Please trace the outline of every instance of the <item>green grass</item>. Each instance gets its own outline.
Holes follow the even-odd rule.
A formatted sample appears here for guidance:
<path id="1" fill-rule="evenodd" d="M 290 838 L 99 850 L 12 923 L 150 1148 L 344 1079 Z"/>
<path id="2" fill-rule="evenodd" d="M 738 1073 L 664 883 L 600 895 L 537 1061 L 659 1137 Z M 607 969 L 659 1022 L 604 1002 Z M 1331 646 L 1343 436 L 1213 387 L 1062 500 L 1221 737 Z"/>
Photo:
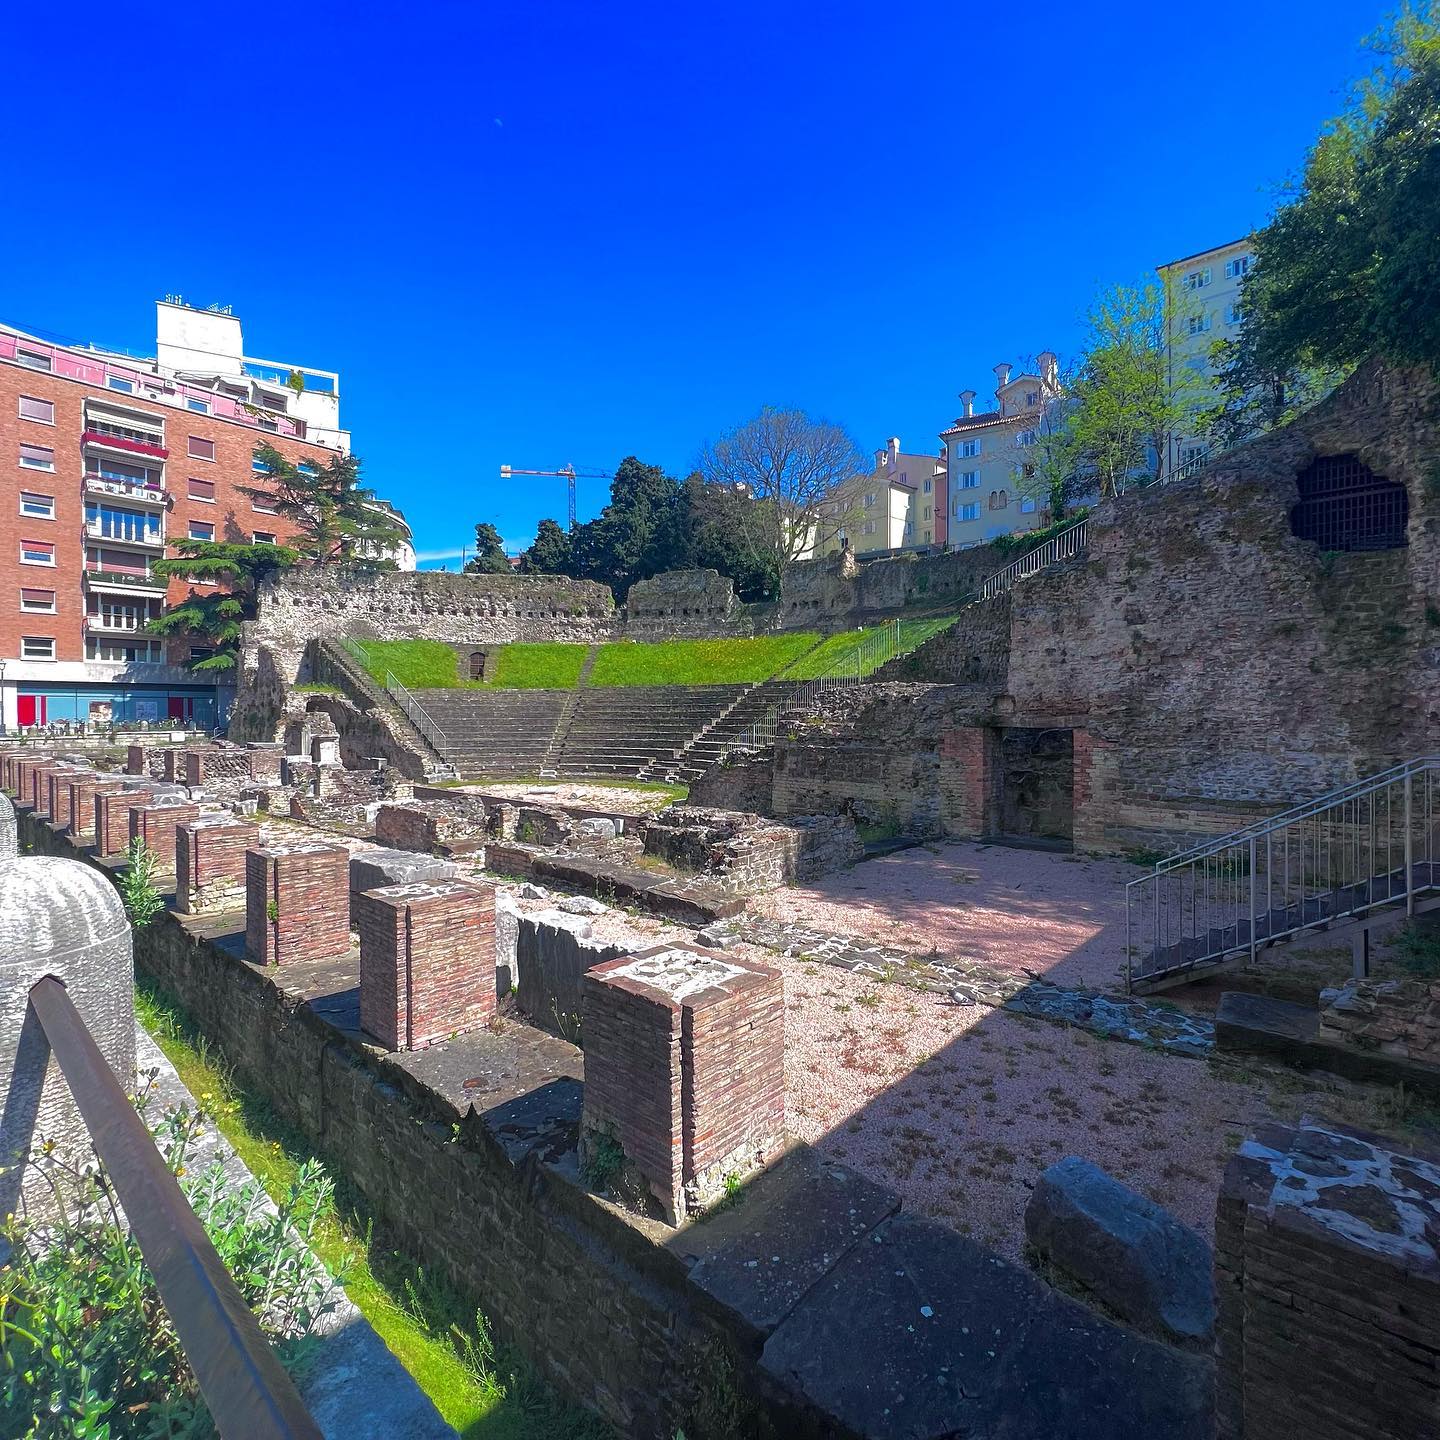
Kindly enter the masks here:
<path id="1" fill-rule="evenodd" d="M 450 646 L 437 641 L 419 639 L 388 641 L 370 640 L 359 642 L 364 655 L 366 668 L 371 677 L 384 686 L 388 672 L 408 688 L 454 688 L 460 684 L 457 652 Z"/>
<path id="2" fill-rule="evenodd" d="M 613 643 L 602 646 L 588 684 L 595 686 L 688 685 L 753 683 L 770 678 L 814 645 L 818 637 L 812 633 L 786 633 L 748 638 Z"/>
<path id="3" fill-rule="evenodd" d="M 885 657 L 876 655 L 862 656 L 862 652 L 868 641 L 882 632 L 883 627 L 870 627 L 828 636 L 819 646 L 805 654 L 790 668 L 785 671 L 783 679 L 808 680 L 831 675 L 870 674 Z M 911 650 L 952 624 L 955 616 L 906 620 L 899 622 L 899 640 L 902 651 Z"/>
<path id="4" fill-rule="evenodd" d="M 570 1406 L 534 1378 L 516 1357 L 494 1355 L 485 1320 L 406 1256 L 384 1243 L 363 1200 L 343 1175 L 332 1171 L 336 1187 L 334 1207 L 317 1222 L 313 1250 L 332 1273 L 343 1274 L 346 1293 L 462 1440 L 606 1440 L 613 1433 L 596 1418 Z M 267 1193 L 276 1201 L 286 1194 L 300 1165 L 317 1154 L 309 1142 L 262 1099 L 236 1087 L 228 1069 L 172 997 L 142 982 L 136 992 L 136 1012 L 189 1089 L 212 1115 L 217 1126 Z"/>
<path id="5" fill-rule="evenodd" d="M 494 688 L 537 688 L 570 689 L 577 684 L 583 663 L 590 647 L 584 644 L 554 643 L 512 643 L 499 648 L 496 657 L 496 676 L 492 684 Z"/>

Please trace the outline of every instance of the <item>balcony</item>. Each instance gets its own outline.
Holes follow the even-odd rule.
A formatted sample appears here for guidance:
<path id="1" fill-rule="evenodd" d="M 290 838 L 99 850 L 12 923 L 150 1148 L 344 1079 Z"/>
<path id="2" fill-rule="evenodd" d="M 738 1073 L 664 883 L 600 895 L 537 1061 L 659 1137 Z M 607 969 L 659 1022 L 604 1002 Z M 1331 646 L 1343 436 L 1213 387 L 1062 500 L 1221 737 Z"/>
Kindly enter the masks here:
<path id="1" fill-rule="evenodd" d="M 88 569 L 83 572 L 87 589 L 97 592 L 117 592 L 143 596 L 165 597 L 168 582 L 158 577 L 121 572 Z"/>
<path id="2" fill-rule="evenodd" d="M 99 474 L 87 473 L 84 478 L 84 489 L 86 494 L 110 497 L 145 504 L 151 504 L 163 507 L 168 505 L 170 498 L 169 492 L 162 487 L 143 485 L 133 481 L 109 478 Z"/>
<path id="3" fill-rule="evenodd" d="M 154 615 L 140 615 L 117 611 L 88 612 L 84 618 L 86 630 L 97 633 L 114 634 L 137 634 L 144 633 L 150 620 L 158 617 L 158 612 Z"/>
<path id="4" fill-rule="evenodd" d="M 162 553 L 165 546 L 165 539 L 162 528 L 151 529 L 147 527 L 107 525 L 104 521 L 87 521 L 82 529 L 86 538 L 100 541 L 108 545 L 142 549 Z"/>
<path id="5" fill-rule="evenodd" d="M 81 438 L 83 445 L 97 445 L 120 450 L 128 453 L 141 454 L 161 459 L 167 458 L 169 453 L 160 436 L 153 432 L 99 420 L 87 419 Z"/>

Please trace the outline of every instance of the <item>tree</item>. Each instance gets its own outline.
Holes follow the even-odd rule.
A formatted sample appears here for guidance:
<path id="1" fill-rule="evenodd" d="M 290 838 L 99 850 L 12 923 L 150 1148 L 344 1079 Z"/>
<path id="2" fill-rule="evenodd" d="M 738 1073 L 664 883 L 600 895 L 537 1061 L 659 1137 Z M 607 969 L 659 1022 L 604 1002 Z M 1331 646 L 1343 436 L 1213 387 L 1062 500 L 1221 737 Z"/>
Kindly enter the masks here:
<path id="1" fill-rule="evenodd" d="M 775 598 L 779 593 L 779 575 L 773 554 L 767 549 L 759 549 L 750 542 L 750 533 L 765 533 L 764 523 L 747 523 L 746 511 L 757 503 L 744 491 L 722 485 L 707 484 L 698 472 L 693 472 L 684 483 L 689 542 L 688 566 L 712 569 L 732 579 L 738 598 L 748 601 Z"/>
<path id="2" fill-rule="evenodd" d="M 850 523 L 850 510 L 843 500 L 854 486 L 846 487 L 869 468 L 857 444 L 843 427 L 799 411 L 768 408 L 704 448 L 698 469 L 706 482 L 748 496 L 753 503 L 738 508 L 736 514 L 754 556 L 765 556 L 777 571 L 805 554 L 823 550 Z"/>
<path id="3" fill-rule="evenodd" d="M 260 501 L 288 522 L 296 535 L 295 548 L 301 559 L 314 564 L 347 563 L 373 569 L 395 569 L 394 561 L 385 555 L 402 542 L 403 532 L 374 493 L 360 483 L 360 460 L 352 455 L 333 452 L 323 466 L 291 462 L 267 442 L 258 444 L 253 455 L 266 474 L 265 484 L 236 487 L 252 499 Z"/>
<path id="4" fill-rule="evenodd" d="M 532 545 L 519 556 L 518 570 L 525 574 L 572 574 L 573 553 L 569 535 L 554 519 L 546 518 L 539 522 L 536 538 Z"/>
<path id="5" fill-rule="evenodd" d="M 510 574 L 512 567 L 504 549 L 502 537 L 493 525 L 480 521 L 475 527 L 475 555 L 464 563 L 464 572 L 472 574 L 485 573 L 497 573 Z"/>
<path id="6" fill-rule="evenodd" d="M 1067 418 L 1076 473 L 1088 477 L 1103 499 L 1121 492 L 1136 475 L 1153 482 L 1161 478 L 1171 435 L 1195 430 L 1209 395 L 1201 376 L 1186 367 L 1172 367 L 1169 342 L 1172 331 L 1183 319 L 1186 302 L 1175 286 L 1143 280 L 1136 286 L 1116 285 L 1101 295 L 1089 313 L 1085 345 L 1070 386 L 1071 403 Z"/>
<path id="7" fill-rule="evenodd" d="M 1241 338 L 1226 354 L 1223 420 L 1235 434 L 1280 422 L 1371 354 L 1440 371 L 1440 264 L 1436 250 L 1440 221 L 1440 32 L 1432 5 L 1407 6 L 1369 43 L 1378 59 L 1370 74 L 1355 86 L 1346 110 L 1326 124 L 1307 157 L 1302 174 L 1272 218 L 1254 237 L 1255 264 L 1243 284 Z"/>
<path id="8" fill-rule="evenodd" d="M 255 618 L 255 597 L 260 583 L 295 565 L 299 558 L 295 550 L 268 544 L 241 544 L 191 540 L 174 541 L 179 556 L 152 561 L 152 574 L 164 579 L 179 578 L 194 583 L 227 587 L 207 593 L 194 590 L 147 625 L 151 633 L 163 636 L 183 636 L 202 640 L 214 653 L 191 664 L 195 671 L 229 671 L 237 669 L 243 622 Z"/>

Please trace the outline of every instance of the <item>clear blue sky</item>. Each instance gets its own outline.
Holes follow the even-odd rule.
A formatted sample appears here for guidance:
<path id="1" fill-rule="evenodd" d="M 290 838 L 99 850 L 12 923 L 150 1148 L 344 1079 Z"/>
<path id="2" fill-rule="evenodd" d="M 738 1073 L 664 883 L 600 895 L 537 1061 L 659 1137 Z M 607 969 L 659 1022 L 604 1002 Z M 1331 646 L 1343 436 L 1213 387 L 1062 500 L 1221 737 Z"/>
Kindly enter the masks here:
<path id="1" fill-rule="evenodd" d="M 1381 0 L 1258 0 L 1230 13 L 1119 0 L 1094 6 L 885 5 L 490 3 L 104 6 L 70 1 L 17 7 L 6 24 L 12 98 L 9 140 L 0 150 L 0 318 L 135 350 L 153 344 L 153 300 L 169 292 L 235 306 L 251 353 L 341 371 L 344 413 L 371 483 L 406 510 L 423 553 L 455 552 L 484 518 L 518 546 L 544 514 L 564 518 L 562 481 L 498 481 L 498 465 L 611 467 L 629 452 L 685 474 L 703 440 L 768 404 L 795 404 L 846 424 L 866 451 L 899 434 L 906 449 L 931 451 L 967 386 L 986 394 L 995 361 L 1075 345 L 1084 306 L 1097 287 L 1240 234 L 1260 221 L 1363 61 L 1356 44 L 1390 6 Z M 580 489 L 581 518 L 600 508 L 608 487 L 593 481 Z"/>

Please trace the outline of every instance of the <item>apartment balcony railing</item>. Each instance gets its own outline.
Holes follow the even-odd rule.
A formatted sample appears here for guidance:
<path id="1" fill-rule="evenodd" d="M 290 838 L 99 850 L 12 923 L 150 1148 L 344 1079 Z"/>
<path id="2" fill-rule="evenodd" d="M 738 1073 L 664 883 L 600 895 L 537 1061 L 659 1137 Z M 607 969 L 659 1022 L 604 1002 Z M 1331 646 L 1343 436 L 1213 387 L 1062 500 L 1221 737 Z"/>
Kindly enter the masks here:
<path id="1" fill-rule="evenodd" d="M 168 457 L 169 452 L 163 442 L 163 437 L 152 432 L 111 422 L 96 420 L 87 418 L 82 436 L 82 443 L 103 445 L 163 459 Z"/>
<path id="2" fill-rule="evenodd" d="M 162 487 L 146 485 L 127 480 L 115 479 L 96 474 L 86 474 L 84 478 L 84 489 L 87 494 L 113 497 L 140 503 L 167 505 L 170 498 L 169 492 Z"/>
<path id="3" fill-rule="evenodd" d="M 17 349 L 50 359 L 49 373 L 117 392 L 117 400 L 125 396 L 199 414 L 203 414 L 302 440 L 306 438 L 306 423 L 301 419 L 287 415 L 256 413 L 252 407 L 234 397 L 153 374 L 149 371 L 120 365 L 101 357 L 0 331 L 0 362 L 18 363 Z"/>
<path id="4" fill-rule="evenodd" d="M 122 526 L 108 525 L 102 521 L 87 521 L 83 528 L 85 537 L 104 541 L 108 543 L 163 551 L 165 544 L 163 529 L 134 526 Z"/>
<path id="5" fill-rule="evenodd" d="M 120 612 L 88 612 L 85 617 L 85 625 L 87 630 L 105 633 L 135 633 L 144 631 L 150 619 L 158 617 L 146 615 L 141 616 Z"/>
<path id="6" fill-rule="evenodd" d="M 115 588 L 137 591 L 147 591 L 162 595 L 167 591 L 168 581 L 154 576 L 95 569 L 88 569 L 83 572 L 86 583 L 92 588 L 110 589 Z"/>

